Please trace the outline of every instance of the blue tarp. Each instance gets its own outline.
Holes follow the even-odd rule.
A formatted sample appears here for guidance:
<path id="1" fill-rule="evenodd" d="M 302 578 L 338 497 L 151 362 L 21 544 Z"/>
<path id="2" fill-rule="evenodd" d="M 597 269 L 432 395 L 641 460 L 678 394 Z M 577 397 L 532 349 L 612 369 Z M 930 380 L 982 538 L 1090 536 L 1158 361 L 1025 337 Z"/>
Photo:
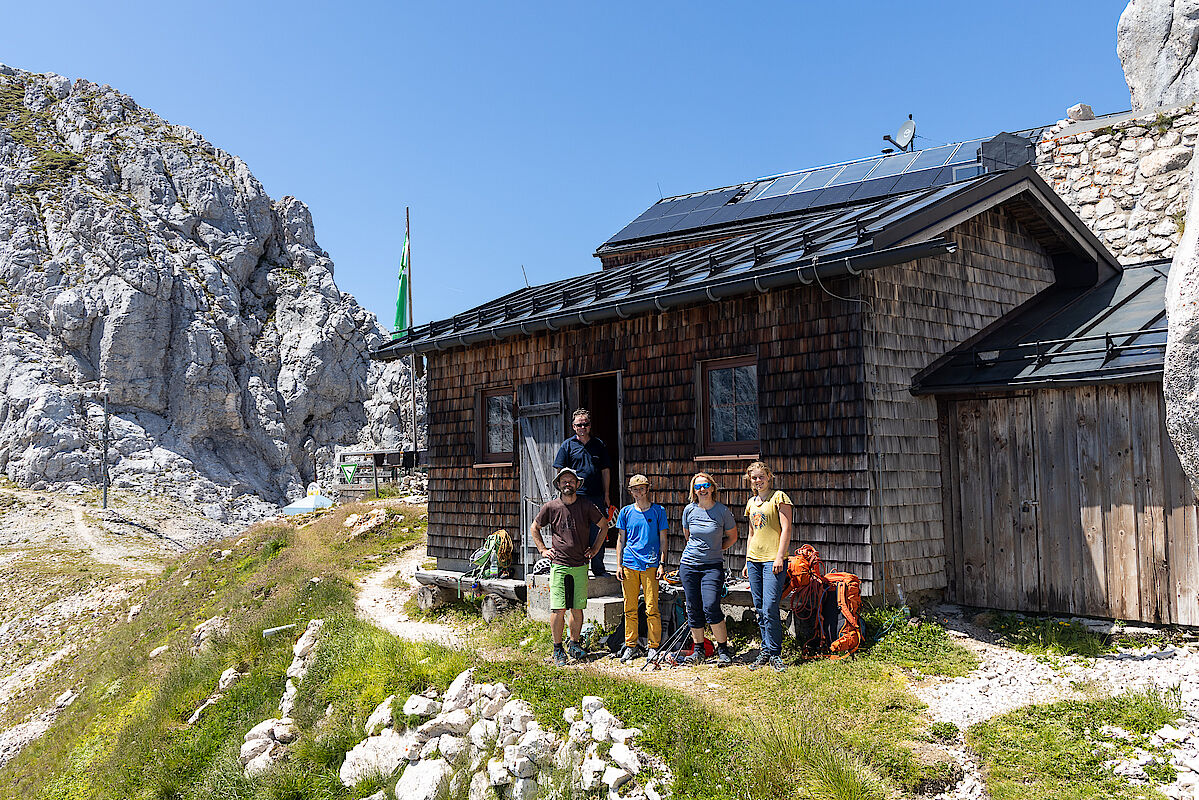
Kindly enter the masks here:
<path id="1" fill-rule="evenodd" d="M 307 513 L 323 508 L 327 508 L 333 505 L 332 501 L 318 494 L 301 498 L 289 504 L 282 509 L 282 513 L 286 515 L 291 515 Z"/>

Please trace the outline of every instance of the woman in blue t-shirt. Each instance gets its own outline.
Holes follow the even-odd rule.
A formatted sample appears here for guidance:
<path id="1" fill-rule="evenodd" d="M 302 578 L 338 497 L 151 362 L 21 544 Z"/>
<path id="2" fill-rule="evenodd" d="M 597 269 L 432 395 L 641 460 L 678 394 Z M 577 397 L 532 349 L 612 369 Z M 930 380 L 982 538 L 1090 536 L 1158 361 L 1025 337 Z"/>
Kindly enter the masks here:
<path id="1" fill-rule="evenodd" d="M 736 522 L 731 511 L 715 499 L 719 489 L 710 474 L 700 471 L 691 480 L 689 496 L 690 502 L 683 511 L 682 528 L 687 541 L 680 561 L 679 576 L 685 593 L 687 616 L 694 646 L 692 653 L 683 659 L 684 664 L 701 664 L 705 658 L 703 643 L 705 623 L 709 624 L 717 644 L 717 666 L 726 666 L 732 663 L 732 655 L 728 646 L 725 619 L 720 603 L 725 577 L 722 554 L 737 541 Z"/>

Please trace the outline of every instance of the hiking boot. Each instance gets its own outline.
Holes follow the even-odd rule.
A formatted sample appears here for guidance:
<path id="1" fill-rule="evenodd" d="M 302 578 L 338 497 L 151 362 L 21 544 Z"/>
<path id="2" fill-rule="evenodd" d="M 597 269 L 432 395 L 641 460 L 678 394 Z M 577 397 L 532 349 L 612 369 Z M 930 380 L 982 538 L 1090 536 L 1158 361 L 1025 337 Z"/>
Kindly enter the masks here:
<path id="1" fill-rule="evenodd" d="M 727 645 L 722 645 L 717 647 L 716 660 L 716 665 L 718 668 L 729 667 L 732 663 L 732 654 Z"/>
<path id="2" fill-rule="evenodd" d="M 767 665 L 770 661 L 770 656 L 764 652 L 760 652 L 757 658 L 747 666 L 752 671 Z"/>
<path id="3" fill-rule="evenodd" d="M 568 662 L 567 655 L 564 649 L 560 646 L 555 646 L 553 653 L 553 661 L 556 666 L 566 666 Z"/>
<path id="4" fill-rule="evenodd" d="M 576 660 L 583 661 L 587 660 L 587 653 L 578 642 L 572 640 L 566 643 L 566 653 L 572 658 Z"/>
<path id="5" fill-rule="evenodd" d="M 774 656 L 770 658 L 769 662 L 775 671 L 780 673 L 786 671 L 787 666 L 780 656 Z"/>
<path id="6" fill-rule="evenodd" d="M 697 645 L 690 654 L 680 659 L 679 664 L 687 666 L 697 666 L 704 663 L 705 658 L 703 645 Z"/>
<path id="7" fill-rule="evenodd" d="M 647 652 L 646 657 L 647 661 L 651 661 L 657 657 L 659 651 L 658 648 L 650 648 Z"/>
<path id="8" fill-rule="evenodd" d="M 620 657 L 621 663 L 629 663 L 638 657 L 641 654 L 640 647 L 631 647 L 626 645 L 623 649 Z"/>

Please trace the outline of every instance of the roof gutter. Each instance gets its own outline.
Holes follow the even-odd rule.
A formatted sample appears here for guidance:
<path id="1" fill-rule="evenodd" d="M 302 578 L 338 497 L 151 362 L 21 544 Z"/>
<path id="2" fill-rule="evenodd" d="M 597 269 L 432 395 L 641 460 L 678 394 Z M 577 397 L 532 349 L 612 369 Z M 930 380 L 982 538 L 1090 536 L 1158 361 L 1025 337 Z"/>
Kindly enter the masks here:
<path id="1" fill-rule="evenodd" d="M 624 301 L 614 301 L 573 311 L 559 312 L 518 322 L 505 323 L 460 334 L 447 334 L 410 343 L 403 339 L 394 341 L 372 354 L 378 360 L 388 360 L 413 353 L 421 353 L 502 340 L 517 335 L 529 335 L 540 332 L 625 318 L 645 313 L 658 312 L 706 301 L 711 302 L 746 294 L 822 281 L 915 260 L 954 252 L 958 245 L 942 237 L 918 243 L 894 247 L 879 251 L 838 257 L 818 255 L 785 263 L 767 271 L 712 279 L 699 286 L 686 286 Z"/>

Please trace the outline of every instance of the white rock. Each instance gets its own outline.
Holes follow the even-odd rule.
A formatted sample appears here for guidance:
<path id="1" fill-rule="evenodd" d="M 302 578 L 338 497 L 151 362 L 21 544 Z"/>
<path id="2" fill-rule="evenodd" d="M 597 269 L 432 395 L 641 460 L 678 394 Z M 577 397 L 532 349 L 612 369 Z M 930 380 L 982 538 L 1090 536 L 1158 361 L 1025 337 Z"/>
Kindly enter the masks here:
<path id="1" fill-rule="evenodd" d="M 390 695 L 376 707 L 368 717 L 365 726 L 365 732 L 367 736 L 372 736 L 377 734 L 385 728 L 392 727 L 392 710 L 393 704 L 396 698 L 395 695 Z"/>
<path id="2" fill-rule="evenodd" d="M 441 794 L 444 785 L 451 775 L 452 769 L 448 763 L 441 759 L 431 759 L 409 765 L 403 772 L 395 787 L 395 796 L 404 800 L 436 800 Z"/>
<path id="3" fill-rule="evenodd" d="M 568 734 L 569 740 L 575 742 L 582 742 L 591 738 L 591 726 L 586 722 L 579 720 L 571 724 Z"/>
<path id="4" fill-rule="evenodd" d="M 275 763 L 274 758 L 276 750 L 279 746 L 271 741 L 268 748 L 246 763 L 244 769 L 244 773 L 247 778 L 254 778 L 259 777 L 268 771 Z"/>
<path id="5" fill-rule="evenodd" d="M 639 759 L 635 752 L 628 745 L 618 743 L 613 745 L 609 753 L 609 757 L 620 767 L 630 774 L 635 776 L 641 772 L 641 764 Z"/>
<path id="6" fill-rule="evenodd" d="M 169 650 L 169 645 L 162 645 L 150 651 L 148 657 L 152 659 L 157 657 L 161 655 Z"/>
<path id="7" fill-rule="evenodd" d="M 494 719 L 502 710 L 506 702 L 505 697 L 484 697 L 479 700 L 478 707 L 478 715 L 488 719 Z"/>
<path id="8" fill-rule="evenodd" d="M 440 737 L 435 737 L 425 742 L 418 755 L 418 759 L 413 759 L 411 755 L 409 756 L 410 760 L 427 759 L 431 759 L 438 752 Z"/>
<path id="9" fill-rule="evenodd" d="M 553 751 L 551 738 L 544 732 L 539 730 L 529 730 L 521 737 L 516 746 L 516 751 L 519 756 L 525 757 L 541 766 L 547 763 L 552 759 Z"/>
<path id="10" fill-rule="evenodd" d="M 402 736 L 392 729 L 385 729 L 379 735 L 370 737 L 356 745 L 347 753 L 339 772 L 340 779 L 345 787 L 351 787 L 365 778 L 373 776 L 389 777 L 407 760 L 407 756 L 414 739 L 410 734 Z"/>
<path id="11" fill-rule="evenodd" d="M 223 671 L 218 680 L 217 691 L 224 691 L 232 687 L 241 677 L 241 675 L 234 666 Z"/>
<path id="12" fill-rule="evenodd" d="M 443 734 L 438 741 L 438 750 L 445 759 L 451 763 L 456 763 L 465 751 L 468 745 L 467 739 L 449 734 Z"/>
<path id="13" fill-rule="evenodd" d="M 1073 121 L 1082 121 L 1096 119 L 1092 107 L 1084 103 L 1079 103 L 1067 109 L 1067 118 Z"/>
<path id="14" fill-rule="evenodd" d="M 608 766 L 606 762 L 599 758 L 592 756 L 588 756 L 582 763 L 580 769 L 580 785 L 583 790 L 588 791 L 594 790 L 600 786 L 602 782 L 602 777 Z"/>
<path id="15" fill-rule="evenodd" d="M 276 718 L 272 718 L 263 721 L 252 727 L 244 736 L 244 741 L 248 742 L 253 739 L 267 739 L 271 738 L 271 729 L 281 721 Z"/>
<path id="16" fill-rule="evenodd" d="M 570 725 L 577 721 L 581 718 L 581 710 L 572 706 L 564 709 L 563 713 L 563 717 L 566 723 Z"/>
<path id="17" fill-rule="evenodd" d="M 602 783 L 614 789 L 618 788 L 631 779 L 630 773 L 620 767 L 609 765 L 605 770 L 602 777 Z"/>
<path id="18" fill-rule="evenodd" d="M 604 702 L 602 698 L 595 696 L 584 696 L 581 703 L 582 711 L 582 719 L 590 723 L 592 712 L 604 708 Z"/>
<path id="19" fill-rule="evenodd" d="M 448 713 L 444 712 L 419 726 L 417 730 L 418 735 L 425 739 L 439 736 L 447 733 L 457 735 L 465 735 L 470 729 L 474 721 L 469 712 L 466 708 L 459 708 Z"/>
<path id="20" fill-rule="evenodd" d="M 487 771 L 489 783 L 493 786 L 504 786 L 510 784 L 512 780 L 512 775 L 504 764 L 503 760 L 497 759 L 490 759 L 487 764 Z"/>
<path id="21" fill-rule="evenodd" d="M 469 787 L 469 800 L 489 800 L 489 790 L 491 785 L 489 781 L 487 772 L 483 771 L 477 771 L 472 775 Z"/>
<path id="22" fill-rule="evenodd" d="M 298 734 L 293 718 L 283 718 L 275 721 L 275 724 L 271 728 L 270 734 L 273 739 L 279 742 L 286 744 L 294 741 Z"/>
<path id="23" fill-rule="evenodd" d="M 415 694 L 410 696 L 405 702 L 402 711 L 405 716 L 431 716 L 435 715 L 441 711 L 442 707 L 441 703 L 431 698 Z"/>
<path id="24" fill-rule="evenodd" d="M 1199 71 L 1192 68 L 1196 57 L 1196 43 L 1199 38 L 1199 23 L 1190 4 L 1164 0 L 1131 0 L 1121 14 L 1117 27 L 1117 49 L 1131 94 L 1132 108 L 1138 110 L 1177 105 L 1199 96 Z"/>
<path id="25" fill-rule="evenodd" d="M 273 747 L 274 743 L 270 738 L 255 738 L 244 742 L 240 749 L 239 756 L 240 761 L 244 765 L 266 751 Z"/>
<path id="26" fill-rule="evenodd" d="M 472 745 L 481 750 L 488 748 L 495 740 L 498 734 L 498 725 L 494 720 L 486 719 L 481 719 L 474 723 L 469 730 L 467 735 Z"/>
<path id="27" fill-rule="evenodd" d="M 314 619 L 309 621 L 304 632 L 297 641 L 293 647 L 293 656 L 297 658 L 306 658 L 315 646 L 319 633 L 324 624 L 323 619 Z"/>
<path id="28" fill-rule="evenodd" d="M 459 674 L 447 689 L 443 701 L 442 711 L 452 711 L 465 708 L 470 705 L 471 699 L 470 694 L 474 684 L 473 677 L 473 667 Z"/>
<path id="29" fill-rule="evenodd" d="M 531 800 L 537 795 L 539 788 L 537 781 L 532 777 L 526 777 L 524 778 L 519 778 L 513 782 L 511 789 L 511 796 L 512 800 Z"/>

